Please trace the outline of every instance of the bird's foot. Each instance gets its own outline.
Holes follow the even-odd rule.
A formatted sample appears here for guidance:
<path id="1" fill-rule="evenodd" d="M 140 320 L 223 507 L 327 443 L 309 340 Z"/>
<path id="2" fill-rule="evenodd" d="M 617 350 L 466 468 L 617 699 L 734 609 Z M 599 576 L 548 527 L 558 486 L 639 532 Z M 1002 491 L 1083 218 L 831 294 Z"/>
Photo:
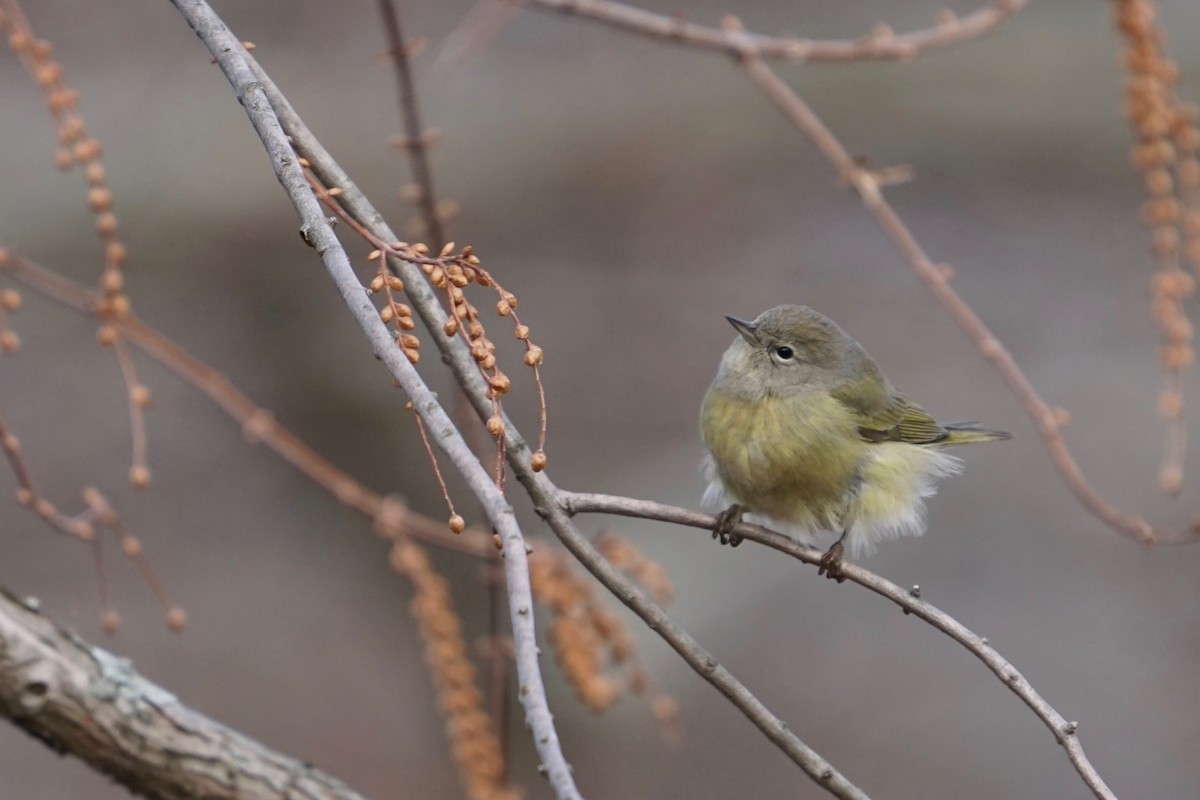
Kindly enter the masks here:
<path id="1" fill-rule="evenodd" d="M 821 558 L 818 563 L 819 567 L 818 575 L 823 575 L 840 583 L 844 582 L 846 578 L 842 571 L 844 548 L 840 540 L 832 545 Z"/>
<path id="2" fill-rule="evenodd" d="M 712 532 L 712 538 L 719 540 L 721 545 L 727 544 L 732 547 L 737 547 L 744 539 L 733 531 L 741 521 L 743 510 L 741 505 L 734 504 L 717 515 L 715 521 Z"/>

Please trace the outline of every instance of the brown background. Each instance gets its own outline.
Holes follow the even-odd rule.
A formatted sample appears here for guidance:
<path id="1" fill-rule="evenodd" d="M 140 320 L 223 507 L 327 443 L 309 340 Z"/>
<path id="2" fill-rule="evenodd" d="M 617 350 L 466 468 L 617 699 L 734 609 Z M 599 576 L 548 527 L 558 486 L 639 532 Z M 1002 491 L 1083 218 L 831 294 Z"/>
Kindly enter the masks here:
<path id="1" fill-rule="evenodd" d="M 1019 406 L 819 157 L 725 58 L 668 48 L 572 19 L 527 11 L 470 68 L 434 67 L 432 57 L 469 3 L 407 3 L 409 29 L 432 37 L 419 82 L 428 120 L 449 133 L 434 160 L 439 187 L 465 209 L 454 230 L 522 300 L 522 313 L 547 351 L 551 472 L 566 487 L 625 493 L 695 507 L 701 492 L 695 414 L 730 331 L 722 314 L 750 316 L 779 301 L 807 302 L 831 315 L 865 344 L 898 385 L 943 418 L 973 418 L 1016 433 L 1015 442 L 966 452 L 967 468 L 932 505 L 929 536 L 889 545 L 867 565 L 930 599 L 991 640 L 1071 720 L 1098 769 L 1122 798 L 1180 798 L 1200 795 L 1195 743 L 1200 740 L 1200 548 L 1144 549 L 1100 526 L 1067 493 Z M 141 495 L 125 487 L 129 448 L 122 386 L 112 353 L 96 348 L 92 323 L 30 296 L 17 324 L 26 346 L 0 363 L 0 401 L 46 491 L 66 508 L 88 482 L 110 493 L 193 620 L 186 636 L 170 636 L 131 567 L 112 567 L 125 627 L 108 645 L 195 707 L 335 774 L 373 798 L 442 798 L 459 794 L 401 582 L 368 526 L 265 451 L 244 446 L 235 427 L 196 393 L 150 363 L 139 362 L 157 401 L 149 420 L 154 489 Z M 1137 220 L 1141 184 L 1129 168 L 1116 40 L 1106 3 L 1036 3 L 1006 28 L 978 44 L 909 64 L 785 67 L 783 72 L 856 154 L 914 166 L 920 180 L 888 193 L 933 256 L 956 266 L 956 287 L 979 310 L 1047 398 L 1072 410 L 1069 441 L 1097 488 L 1163 526 L 1184 526 L 1200 505 L 1194 456 L 1179 501 L 1157 498 L 1156 337 L 1147 306 L 1147 236 Z M 378 490 L 402 492 L 419 509 L 443 513 L 405 411 L 308 247 L 235 98 L 195 38 L 167 2 L 46 0 L 29 5 L 36 31 L 55 41 L 93 133 L 103 141 L 130 259 L 128 285 L 139 313 L 231 378 L 334 461 Z M 621 520 L 618 527 L 668 568 L 679 589 L 672 613 L 794 729 L 876 798 L 1012 800 L 1088 797 L 1050 733 L 970 655 L 894 607 L 755 546 L 723 551 L 695 532 Z M 597 718 L 579 706 L 552 666 L 549 687 L 565 747 L 584 793 L 593 798 L 821 797 L 825 796 L 651 634 L 642 635 L 642 654 L 682 707 L 683 744 L 672 747 L 636 700 Z M 407 171 L 385 142 L 398 129 L 394 92 L 373 3 L 221 3 L 218 7 L 345 166 L 397 221 L 407 213 L 394 196 Z M 40 96 L 9 53 L 0 58 L 0 240 L 83 281 L 99 272 L 79 176 L 57 176 Z M 91 639 L 101 639 L 89 554 L 11 504 L 0 505 L 0 579 Z M 815 2 L 652 4 L 708 23 L 735 9 L 751 29 L 855 37 L 885 16 L 898 30 L 929 24 L 939 4 Z M 0 727 L 2 798 L 124 798 L 127 793 L 8 727 Z M 1190 99 L 1200 99 L 1200 5 L 1174 0 L 1161 8 Z M 472 637 L 484 629 L 478 563 L 441 553 Z M 516 772 L 534 798 L 547 796 L 519 721 L 513 727 Z M 521 382 L 509 406 L 531 420 L 532 387 Z M 1195 371 L 1187 379 L 1193 425 L 1200 394 Z M 445 389 L 434 362 L 423 372 Z"/>

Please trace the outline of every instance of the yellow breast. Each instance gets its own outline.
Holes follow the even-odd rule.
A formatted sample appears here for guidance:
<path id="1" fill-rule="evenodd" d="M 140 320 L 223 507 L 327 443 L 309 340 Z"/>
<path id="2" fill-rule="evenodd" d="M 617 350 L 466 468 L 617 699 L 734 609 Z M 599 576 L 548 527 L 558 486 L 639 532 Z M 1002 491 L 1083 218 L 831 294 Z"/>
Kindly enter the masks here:
<path id="1" fill-rule="evenodd" d="M 868 446 L 860 440 L 850 412 L 832 396 L 815 395 L 768 396 L 759 401 L 748 401 L 710 390 L 702 410 L 702 433 L 719 477 L 730 497 L 754 512 L 774 519 L 822 528 L 836 527 L 844 516 Z"/>

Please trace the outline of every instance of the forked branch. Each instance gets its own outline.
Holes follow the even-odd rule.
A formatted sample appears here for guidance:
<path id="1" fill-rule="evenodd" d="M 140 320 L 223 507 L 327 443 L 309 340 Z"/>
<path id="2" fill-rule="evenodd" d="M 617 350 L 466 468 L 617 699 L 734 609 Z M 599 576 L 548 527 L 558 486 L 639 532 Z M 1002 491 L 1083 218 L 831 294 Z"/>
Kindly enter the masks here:
<path id="1" fill-rule="evenodd" d="M 434 395 L 398 347 L 376 312 L 300 167 L 294 149 L 260 83 L 249 67 L 249 54 L 204 0 L 173 0 L 175 5 L 219 64 L 243 106 L 267 152 L 275 173 L 302 221 L 301 235 L 318 253 L 373 350 L 410 399 L 434 439 L 455 466 L 482 507 L 502 541 L 521 700 L 542 767 L 559 800 L 580 797 L 561 747 L 548 705 L 539 664 L 525 541 L 505 496 L 493 482 Z"/>

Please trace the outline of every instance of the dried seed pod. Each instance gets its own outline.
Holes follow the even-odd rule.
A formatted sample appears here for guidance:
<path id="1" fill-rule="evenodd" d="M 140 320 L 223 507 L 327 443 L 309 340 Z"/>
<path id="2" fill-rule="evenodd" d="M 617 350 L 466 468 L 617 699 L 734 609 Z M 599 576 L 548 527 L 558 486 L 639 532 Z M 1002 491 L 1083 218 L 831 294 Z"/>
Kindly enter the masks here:
<path id="1" fill-rule="evenodd" d="M 187 621 L 187 616 L 185 611 L 178 606 L 174 606 L 168 611 L 167 618 L 167 625 L 169 630 L 173 632 L 181 632 L 186 627 Z"/>
<path id="2" fill-rule="evenodd" d="M 486 421 L 486 427 L 489 434 L 495 438 L 499 438 L 504 432 L 504 423 L 502 418 L 498 415 L 493 415 Z"/>
<path id="3" fill-rule="evenodd" d="M 1182 393 L 1174 389 L 1168 389 L 1161 394 L 1158 401 L 1158 409 L 1161 416 L 1167 419 L 1177 419 L 1182 415 L 1183 409 L 1183 398 Z"/>
<path id="4" fill-rule="evenodd" d="M 521 340 L 528 340 L 530 333 L 530 331 L 528 326 L 521 324 L 516 326 L 514 333 L 516 339 Z"/>
<path id="5" fill-rule="evenodd" d="M 540 472 L 544 470 L 547 464 L 547 457 L 544 451 L 540 449 L 532 454 L 530 462 L 531 469 L 536 472 Z"/>
<path id="6" fill-rule="evenodd" d="M 105 256 L 106 264 L 112 267 L 119 267 L 123 265 L 127 259 L 127 251 L 124 245 L 117 241 L 109 241 L 105 247 Z"/>
<path id="7" fill-rule="evenodd" d="M 104 270 L 102 274 L 100 283 L 103 290 L 108 294 L 115 294 L 121 291 L 123 284 L 123 275 L 117 268 L 109 267 Z"/>
<path id="8" fill-rule="evenodd" d="M 448 524 L 450 530 L 455 534 L 459 534 L 463 532 L 466 526 L 464 518 L 457 514 L 453 514 L 449 519 Z"/>
<path id="9" fill-rule="evenodd" d="M 380 291 L 384 288 L 385 282 L 383 275 L 376 275 L 370 283 L 368 289 L 372 294 Z"/>
<path id="10" fill-rule="evenodd" d="M 394 309 L 392 305 L 387 305 L 380 312 L 380 318 L 385 324 L 391 322 L 395 315 Z"/>
<path id="11" fill-rule="evenodd" d="M 132 487 L 138 489 L 144 489 L 149 486 L 151 478 L 150 471 L 144 466 L 139 465 L 134 467 L 130 470 L 129 479 Z"/>
<path id="12" fill-rule="evenodd" d="M 540 365 L 543 361 L 544 356 L 542 348 L 536 345 L 530 345 L 524 356 L 524 361 L 527 365 L 532 367 Z"/>
<path id="13" fill-rule="evenodd" d="M 149 407 L 152 397 L 150 390 L 144 385 L 138 384 L 130 388 L 129 396 L 134 405 L 142 409 Z"/>
<path id="14" fill-rule="evenodd" d="M 505 374 L 497 370 L 493 375 L 489 376 L 488 383 L 497 393 L 502 394 L 508 392 L 511 388 L 511 381 Z"/>
<path id="15" fill-rule="evenodd" d="M 443 326 L 443 331 L 447 337 L 454 337 L 458 332 L 460 328 L 458 320 L 453 317 L 448 317 Z"/>

